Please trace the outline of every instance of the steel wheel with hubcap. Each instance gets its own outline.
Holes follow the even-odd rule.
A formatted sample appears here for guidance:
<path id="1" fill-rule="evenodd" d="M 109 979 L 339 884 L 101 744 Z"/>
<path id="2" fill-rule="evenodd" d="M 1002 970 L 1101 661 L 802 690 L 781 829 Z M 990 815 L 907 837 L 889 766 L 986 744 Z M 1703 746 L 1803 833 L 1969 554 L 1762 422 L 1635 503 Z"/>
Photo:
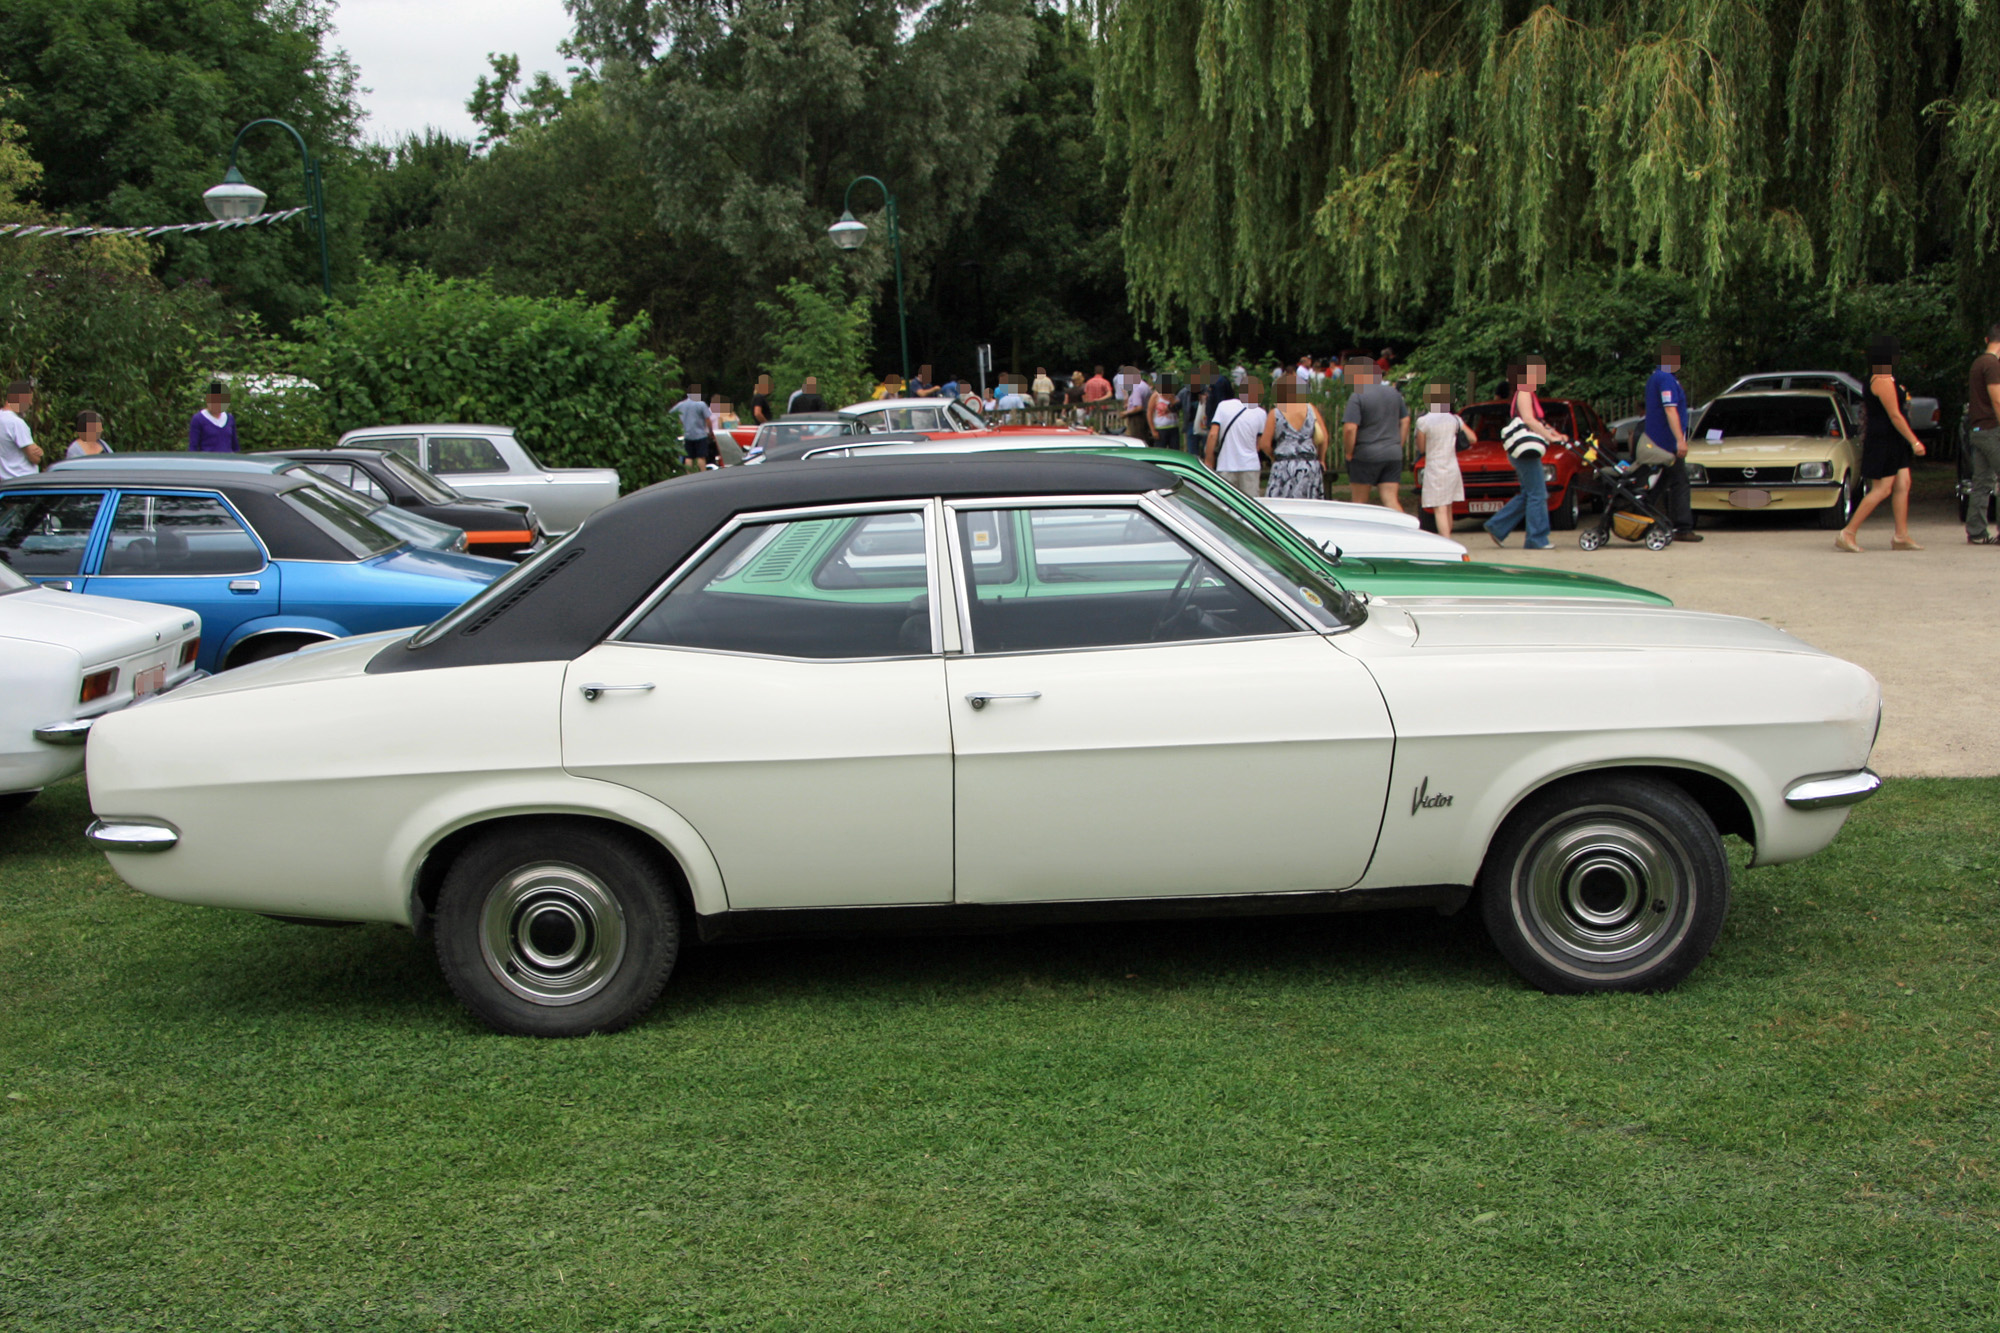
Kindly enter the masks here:
<path id="1" fill-rule="evenodd" d="M 435 934 L 440 964 L 454 991 L 480 1018 L 501 1031 L 525 1035 L 570 1036 L 617 1030 L 640 1018 L 657 998 L 677 958 L 680 925 L 674 895 L 654 853 L 636 834 L 552 818 L 508 826 L 469 846 L 452 865 L 439 896 Z"/>
<path id="2" fill-rule="evenodd" d="M 1728 910 L 1729 868 L 1720 837 L 1706 812 L 1678 787 L 1654 778 L 1613 775 L 1570 779 L 1536 794 L 1511 817 L 1489 854 L 1480 879 L 1483 917 L 1496 946 L 1522 976 L 1540 989 L 1556 993 L 1664 990 L 1682 980 L 1711 950 Z"/>
<path id="3" fill-rule="evenodd" d="M 1858 502 L 1851 477 L 1842 480 L 1838 498 L 1834 504 L 1818 512 L 1818 527 L 1822 530 L 1842 530 L 1851 518 Z"/>

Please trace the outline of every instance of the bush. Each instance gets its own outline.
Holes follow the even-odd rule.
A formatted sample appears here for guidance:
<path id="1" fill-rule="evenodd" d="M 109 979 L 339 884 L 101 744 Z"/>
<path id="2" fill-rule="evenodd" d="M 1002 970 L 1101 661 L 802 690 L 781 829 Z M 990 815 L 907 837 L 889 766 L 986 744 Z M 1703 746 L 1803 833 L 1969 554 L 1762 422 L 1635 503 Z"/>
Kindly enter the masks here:
<path id="1" fill-rule="evenodd" d="M 840 296 L 836 280 L 830 279 L 826 291 L 802 281 L 790 281 L 778 289 L 782 304 L 759 302 L 756 310 L 769 324 L 768 343 L 773 355 L 771 370 L 775 402 L 783 403 L 808 375 L 817 376 L 820 395 L 834 411 L 867 398 L 872 386 L 868 366 L 871 309 L 866 296 L 850 301 Z"/>
<path id="2" fill-rule="evenodd" d="M 403 421 L 511 425 L 520 440 L 552 466 L 615 466 L 626 490 L 657 481 L 678 471 L 678 422 L 671 412 L 679 367 L 645 350 L 645 316 L 616 325 L 608 307 L 575 299 L 502 296 L 484 279 L 440 279 L 419 271 L 397 277 L 371 274 L 355 301 L 300 323 L 307 341 L 297 371 L 318 384 L 331 432 Z"/>

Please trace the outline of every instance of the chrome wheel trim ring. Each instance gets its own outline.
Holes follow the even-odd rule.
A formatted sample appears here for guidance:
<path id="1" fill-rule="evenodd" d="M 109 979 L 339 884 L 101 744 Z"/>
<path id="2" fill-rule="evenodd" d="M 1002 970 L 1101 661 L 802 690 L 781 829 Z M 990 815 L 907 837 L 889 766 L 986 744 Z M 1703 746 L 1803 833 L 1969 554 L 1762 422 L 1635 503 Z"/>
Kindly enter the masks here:
<path id="1" fill-rule="evenodd" d="M 627 947 L 624 911 L 611 891 L 593 874 L 567 863 L 543 863 L 517 869 L 494 885 L 482 906 L 479 931 L 482 956 L 493 977 L 512 994 L 537 1005 L 562 1006 L 578 1003 L 601 991 L 617 972 Z"/>
<path id="2" fill-rule="evenodd" d="M 1516 867 L 1513 911 L 1524 935 L 1550 964 L 1610 980 L 1640 969 L 1681 942 L 1692 925 L 1696 895 L 1691 867 L 1665 831 L 1638 813 L 1618 808 L 1574 811 L 1545 827 L 1526 849 Z"/>

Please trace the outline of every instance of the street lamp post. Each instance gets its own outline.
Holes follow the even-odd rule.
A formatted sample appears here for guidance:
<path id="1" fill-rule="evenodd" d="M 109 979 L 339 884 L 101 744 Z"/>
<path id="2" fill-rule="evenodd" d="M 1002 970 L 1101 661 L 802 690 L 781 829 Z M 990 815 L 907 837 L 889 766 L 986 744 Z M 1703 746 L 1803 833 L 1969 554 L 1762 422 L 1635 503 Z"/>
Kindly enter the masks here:
<path id="1" fill-rule="evenodd" d="M 276 125 L 289 133 L 298 144 L 304 160 L 307 215 L 317 232 L 323 294 L 331 300 L 330 269 L 320 167 L 299 131 L 288 123 L 274 118 L 260 118 L 245 125 L 238 133 L 232 146 L 227 171 L 222 182 L 206 191 L 203 197 L 213 216 L 222 221 L 253 217 L 261 212 L 267 196 L 244 179 L 236 165 L 241 143 L 248 131 L 261 125 Z"/>
<path id="2" fill-rule="evenodd" d="M 843 215 L 827 229 L 835 245 L 844 250 L 855 250 L 866 238 L 867 226 L 855 218 L 851 209 L 851 195 L 854 187 L 864 182 L 872 183 L 880 189 L 886 200 L 889 232 L 894 258 L 901 350 L 902 380 L 906 391 L 911 378 L 903 284 L 903 273 L 895 198 L 884 182 L 871 175 L 862 175 L 851 181 L 843 197 Z"/>

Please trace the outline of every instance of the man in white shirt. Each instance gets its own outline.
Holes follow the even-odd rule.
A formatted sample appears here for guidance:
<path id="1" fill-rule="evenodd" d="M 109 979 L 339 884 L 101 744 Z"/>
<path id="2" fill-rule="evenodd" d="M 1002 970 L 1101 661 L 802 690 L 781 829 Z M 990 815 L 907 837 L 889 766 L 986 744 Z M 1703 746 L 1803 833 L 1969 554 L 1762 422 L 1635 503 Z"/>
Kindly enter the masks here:
<path id="1" fill-rule="evenodd" d="M 1208 432 L 1205 460 L 1224 480 L 1250 498 L 1257 498 L 1261 492 L 1261 470 L 1258 446 L 1267 418 L 1267 411 L 1258 404 L 1262 385 L 1253 377 L 1244 384 L 1242 399 L 1226 400 L 1218 406 Z"/>
<path id="2" fill-rule="evenodd" d="M 19 380 L 8 385 L 4 402 L 0 409 L 0 479 L 28 476 L 37 473 L 43 456 L 41 448 L 34 444 L 31 431 L 23 417 L 32 403 L 33 387 L 31 381 Z"/>

